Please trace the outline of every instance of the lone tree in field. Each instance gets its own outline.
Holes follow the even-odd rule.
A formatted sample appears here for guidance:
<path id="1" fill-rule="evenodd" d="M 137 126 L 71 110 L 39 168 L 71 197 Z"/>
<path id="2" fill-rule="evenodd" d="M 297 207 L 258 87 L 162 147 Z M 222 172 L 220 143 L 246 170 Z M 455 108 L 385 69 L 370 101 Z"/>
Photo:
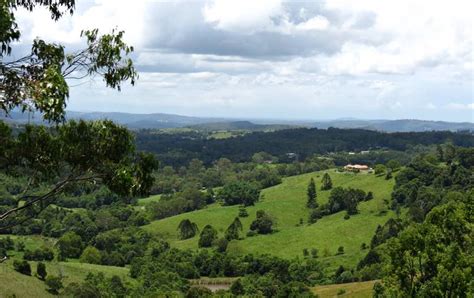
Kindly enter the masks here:
<path id="1" fill-rule="evenodd" d="M 37 265 L 37 275 L 41 280 L 45 280 L 45 279 L 47 275 L 46 267 L 44 263 L 40 262 Z"/>
<path id="2" fill-rule="evenodd" d="M 252 222 L 250 226 L 250 230 L 255 232 L 259 234 L 269 234 L 273 232 L 273 227 L 274 221 L 271 216 L 266 213 L 262 210 L 258 210 L 256 214 L 256 219 Z"/>
<path id="3" fill-rule="evenodd" d="M 328 190 L 332 189 L 332 181 L 330 175 L 327 173 L 325 173 L 322 178 L 321 184 L 322 182 L 321 189 L 322 190 Z"/>
<path id="4" fill-rule="evenodd" d="M 307 207 L 313 209 L 318 207 L 318 205 L 316 199 L 317 195 L 316 190 L 316 186 L 313 178 L 311 178 L 307 188 Z"/>
<path id="5" fill-rule="evenodd" d="M 217 231 L 210 225 L 206 225 L 203 229 L 200 235 L 200 238 L 198 244 L 199 247 L 211 247 L 216 239 L 217 239 Z"/>
<path id="6" fill-rule="evenodd" d="M 239 218 L 237 216 L 227 229 L 225 233 L 225 238 L 229 241 L 236 239 L 239 239 L 239 231 L 242 231 L 243 227 L 241 222 Z"/>
<path id="7" fill-rule="evenodd" d="M 191 238 L 195 236 L 199 229 L 198 228 L 196 224 L 196 223 L 191 222 L 189 219 L 185 219 L 181 221 L 178 227 L 178 229 L 180 233 L 180 239 L 183 240 Z"/>
<path id="8" fill-rule="evenodd" d="M 80 80 L 93 77 L 102 78 L 106 86 L 120 91 L 123 82 L 128 81 L 133 85 L 138 75 L 129 56 L 134 49 L 123 41 L 124 32 L 115 30 L 108 34 L 101 35 L 96 28 L 80 33 L 86 45 L 83 49 L 72 52 L 67 52 L 64 45 L 48 42 L 38 38 L 33 41 L 30 52 L 23 57 L 12 45 L 20 40 L 22 32 L 17 24 L 15 16 L 17 9 L 22 8 L 32 11 L 39 8 L 44 8 L 48 10 L 52 19 L 56 21 L 66 15 L 75 13 L 75 0 L 58 0 L 54 1 L 36 0 L 0 0 L 0 111 L 8 115 L 14 109 L 41 113 L 42 118 L 56 125 L 52 128 L 27 126 L 19 135 L 13 135 L 11 129 L 0 120 L 0 170 L 13 175 L 20 173 L 30 178 L 18 198 L 25 204 L 12 207 L 0 213 L 0 226 L 4 228 L 19 224 L 36 215 L 45 208 L 66 188 L 74 184 L 87 182 L 104 184 L 113 191 L 124 197 L 147 194 L 153 180 L 151 173 L 157 166 L 152 155 L 135 154 L 132 136 L 127 130 L 108 121 L 64 123 L 70 80 Z M 40 194 L 32 191 L 37 185 L 50 184 L 50 190 Z"/>

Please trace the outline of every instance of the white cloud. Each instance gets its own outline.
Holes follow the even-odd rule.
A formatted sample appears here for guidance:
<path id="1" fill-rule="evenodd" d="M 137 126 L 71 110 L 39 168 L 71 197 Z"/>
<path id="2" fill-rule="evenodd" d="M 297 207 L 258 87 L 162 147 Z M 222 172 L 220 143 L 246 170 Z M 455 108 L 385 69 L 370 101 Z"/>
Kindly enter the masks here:
<path id="1" fill-rule="evenodd" d="M 447 104 L 447 106 L 445 106 L 449 109 L 456 110 L 474 110 L 474 103 L 465 104 L 461 103 L 456 103 L 452 102 L 452 103 Z"/>
<path id="2" fill-rule="evenodd" d="M 110 106 L 136 112 L 212 113 L 216 116 L 222 115 L 283 116 L 287 118 L 323 118 L 351 116 L 369 118 L 432 118 L 473 121 L 474 98 L 473 85 L 474 78 L 473 21 L 474 2 L 467 0 L 440 1 L 378 0 L 326 0 L 320 1 L 246 0 L 170 1 L 86 0 L 77 2 L 77 9 L 73 17 L 67 16 L 56 23 L 51 21 L 47 11 L 41 9 L 32 13 L 20 10 L 18 17 L 25 45 L 37 36 L 53 41 L 63 42 L 74 48 L 79 46 L 79 32 L 83 29 L 99 27 L 104 33 L 116 27 L 126 30 L 126 38 L 137 50 L 135 62 L 141 72 L 136 88 L 126 88 L 119 94 L 105 89 L 96 81 L 72 90 L 71 107 L 92 109 Z M 447 99 L 458 99 L 454 103 Z"/>
<path id="3" fill-rule="evenodd" d="M 261 0 L 257 1 L 247 0 L 240 1 L 214 0 L 215 1 L 208 2 L 203 9 L 203 15 L 206 22 L 214 24 L 218 29 L 230 31 L 236 31 L 249 34 L 260 31 L 264 31 L 267 30 L 273 26 L 272 18 L 280 16 L 283 14 L 282 0 Z"/>

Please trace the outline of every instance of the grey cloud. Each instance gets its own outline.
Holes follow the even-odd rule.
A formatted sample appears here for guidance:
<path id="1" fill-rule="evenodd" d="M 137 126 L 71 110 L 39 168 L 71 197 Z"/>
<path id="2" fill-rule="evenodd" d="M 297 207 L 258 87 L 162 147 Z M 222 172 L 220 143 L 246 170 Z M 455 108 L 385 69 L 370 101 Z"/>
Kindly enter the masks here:
<path id="1" fill-rule="evenodd" d="M 268 60 L 286 59 L 285 57 L 297 56 L 301 57 L 319 54 L 331 55 L 337 53 L 345 42 L 349 40 L 361 40 L 368 43 L 379 43 L 383 40 L 345 30 L 338 30 L 337 26 L 341 24 L 342 18 L 338 12 L 322 10 L 321 4 L 314 4 L 297 2 L 293 4 L 285 3 L 285 9 L 291 22 L 297 24 L 317 15 L 322 15 L 330 21 L 331 27 L 327 30 L 284 33 L 278 32 L 258 32 L 254 33 L 242 32 L 231 32 L 216 29 L 213 25 L 205 22 L 202 15 L 203 2 L 170 3 L 154 2 L 149 4 L 148 14 L 146 18 L 150 28 L 147 46 L 152 49 L 173 53 L 198 54 L 228 56 L 238 56 Z M 373 20 L 369 14 L 358 19 L 356 26 L 369 26 Z M 303 7 L 307 16 L 303 19 L 300 13 Z M 273 23 L 278 24 L 281 20 L 275 19 Z"/>

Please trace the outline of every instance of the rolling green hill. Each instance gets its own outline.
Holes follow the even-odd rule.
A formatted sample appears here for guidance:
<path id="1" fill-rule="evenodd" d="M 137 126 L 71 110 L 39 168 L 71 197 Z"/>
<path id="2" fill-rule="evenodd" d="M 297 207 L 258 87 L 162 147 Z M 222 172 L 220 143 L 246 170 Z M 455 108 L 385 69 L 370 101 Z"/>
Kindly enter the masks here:
<path id="1" fill-rule="evenodd" d="M 29 261 L 32 272 L 31 277 L 13 270 L 13 260 L 22 260 L 23 254 L 22 252 L 9 251 L 10 259 L 0 264 L 0 298 L 17 296 L 15 297 L 54 297 L 47 290 L 46 284 L 35 276 L 38 261 Z M 65 287 L 70 283 L 74 282 L 78 283 L 83 282 L 88 273 L 97 273 L 102 272 L 105 276 L 110 277 L 116 275 L 126 282 L 135 282 L 128 275 L 129 269 L 125 267 L 106 266 L 100 265 L 81 263 L 72 259 L 67 262 L 56 262 L 58 261 L 45 262 L 48 275 L 62 276 Z M 9 236 L 14 240 L 21 239 L 25 245 L 25 248 L 31 250 L 45 246 L 53 247 L 56 241 L 54 238 L 48 238 L 40 236 L 29 236 Z"/>
<path id="2" fill-rule="evenodd" d="M 244 228 L 244 235 L 249 229 L 250 223 L 254 220 L 256 211 L 263 209 L 276 219 L 278 231 L 270 235 L 260 235 L 232 241 L 229 245 L 228 252 L 233 253 L 254 253 L 259 254 L 268 253 L 285 258 L 303 257 L 302 250 L 314 248 L 318 249 L 320 257 L 331 269 L 341 264 L 354 267 L 367 251 L 363 251 L 360 247 L 362 243 L 369 244 L 378 224 L 382 224 L 394 214 L 387 209 L 384 199 L 389 199 L 394 182 L 371 174 L 364 174 L 340 173 L 333 170 L 329 170 L 334 186 L 338 186 L 358 188 L 375 193 L 372 201 L 359 203 L 360 213 L 347 220 L 344 219 L 345 211 L 324 217 L 314 224 L 308 226 L 307 221 L 309 210 L 305 207 L 306 201 L 306 187 L 311 177 L 315 178 L 318 188 L 318 203 L 327 202 L 330 191 L 319 191 L 319 185 L 323 172 L 318 172 L 285 178 L 282 184 L 263 190 L 264 198 L 254 206 L 247 208 L 250 217 L 241 218 Z M 217 204 L 213 204 L 204 209 L 156 221 L 144 227 L 148 231 L 161 236 L 170 242 L 173 247 L 197 249 L 198 236 L 187 240 L 179 240 L 177 228 L 180 221 L 184 219 L 189 219 L 197 224 L 201 230 L 207 223 L 216 228 L 222 236 L 226 228 L 238 214 L 239 206 L 221 206 Z M 345 254 L 335 256 L 338 246 L 344 246 Z M 299 225 L 300 218 L 304 219 L 304 225 Z"/>

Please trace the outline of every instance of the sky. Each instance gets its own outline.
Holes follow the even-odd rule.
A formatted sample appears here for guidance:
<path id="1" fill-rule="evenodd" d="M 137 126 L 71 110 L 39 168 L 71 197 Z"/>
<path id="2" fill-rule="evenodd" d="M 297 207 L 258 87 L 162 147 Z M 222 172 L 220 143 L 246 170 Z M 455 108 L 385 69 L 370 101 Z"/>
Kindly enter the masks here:
<path id="1" fill-rule="evenodd" d="M 125 40 L 135 48 L 133 59 L 140 77 L 135 87 L 127 86 L 120 92 L 105 88 L 101 79 L 88 79 L 84 81 L 70 81 L 71 88 L 68 109 L 79 111 L 112 111 L 142 113 L 170 113 L 195 116 L 320 120 L 343 118 L 380 119 L 414 119 L 474 122 L 474 72 L 473 68 L 474 0 L 441 1 L 437 0 L 326 0 L 305 1 L 253 0 L 163 1 L 79 0 L 73 17 L 68 15 L 56 22 L 51 20 L 46 10 L 17 11 L 17 19 L 23 36 L 17 48 L 27 47 L 37 37 L 53 42 L 60 42 L 66 45 L 66 50 L 74 51 L 83 46 L 80 36 L 81 29 L 99 28 L 101 32 L 107 33 L 114 28 L 125 30 Z"/>

